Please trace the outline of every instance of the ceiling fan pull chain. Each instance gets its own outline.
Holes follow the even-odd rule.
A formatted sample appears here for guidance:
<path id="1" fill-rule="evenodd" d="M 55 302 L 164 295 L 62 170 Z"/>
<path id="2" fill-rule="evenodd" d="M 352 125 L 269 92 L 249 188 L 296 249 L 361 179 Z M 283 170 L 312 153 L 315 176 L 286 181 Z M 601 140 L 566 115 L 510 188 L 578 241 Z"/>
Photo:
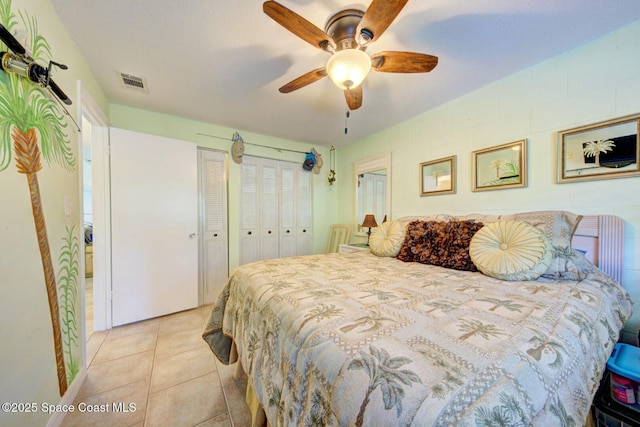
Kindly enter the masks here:
<path id="1" fill-rule="evenodd" d="M 350 116 L 350 112 L 347 108 L 345 115 L 345 125 L 344 132 L 346 136 L 348 133 L 348 119 Z"/>

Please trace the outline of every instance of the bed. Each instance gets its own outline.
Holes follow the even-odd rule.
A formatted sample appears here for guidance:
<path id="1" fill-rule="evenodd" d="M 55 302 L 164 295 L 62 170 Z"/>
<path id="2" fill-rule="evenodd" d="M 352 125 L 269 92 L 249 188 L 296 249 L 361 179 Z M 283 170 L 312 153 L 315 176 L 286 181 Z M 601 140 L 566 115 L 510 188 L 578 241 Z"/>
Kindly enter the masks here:
<path id="1" fill-rule="evenodd" d="M 491 216 L 485 215 L 412 217 L 386 223 L 372 239 L 372 251 L 316 255 L 269 260 L 243 265 L 234 272 L 214 306 L 203 336 L 217 358 L 225 364 L 235 363 L 247 376 L 247 401 L 252 411 L 255 425 L 325 425 L 392 426 L 584 425 L 606 364 L 621 329 L 631 313 L 631 299 L 620 285 L 623 235 L 623 222 L 614 216 L 579 216 L 562 210 Z M 506 257 L 488 263 L 482 257 L 520 246 L 520 271 Z M 454 261 L 433 262 L 436 254 L 453 255 Z M 483 239 L 496 235 L 490 245 L 482 245 Z"/>

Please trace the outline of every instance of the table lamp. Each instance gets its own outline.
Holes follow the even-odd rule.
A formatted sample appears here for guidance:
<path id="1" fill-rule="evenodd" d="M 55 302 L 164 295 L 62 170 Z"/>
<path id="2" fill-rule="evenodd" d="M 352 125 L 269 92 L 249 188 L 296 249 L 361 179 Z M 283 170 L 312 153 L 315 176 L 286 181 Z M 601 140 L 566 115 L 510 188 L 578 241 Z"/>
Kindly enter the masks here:
<path id="1" fill-rule="evenodd" d="M 373 227 L 377 227 L 378 225 L 373 214 L 366 214 L 362 225 L 363 228 L 368 228 L 367 236 L 368 234 L 367 242 L 367 246 L 369 246 L 369 240 L 371 232 L 371 228 Z"/>

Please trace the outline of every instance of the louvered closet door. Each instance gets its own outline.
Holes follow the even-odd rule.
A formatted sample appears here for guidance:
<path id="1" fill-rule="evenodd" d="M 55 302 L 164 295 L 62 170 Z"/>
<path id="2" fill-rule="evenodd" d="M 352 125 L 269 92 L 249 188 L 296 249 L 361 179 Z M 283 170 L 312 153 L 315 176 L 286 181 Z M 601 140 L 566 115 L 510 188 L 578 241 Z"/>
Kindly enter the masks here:
<path id="1" fill-rule="evenodd" d="M 280 167 L 280 246 L 280 257 L 286 257 L 295 256 L 297 252 L 296 233 L 297 235 L 296 218 L 296 172 L 295 168 L 301 168 L 301 165 L 290 163 L 281 162 Z"/>
<path id="2" fill-rule="evenodd" d="M 258 159 L 248 156 L 243 156 L 243 161 L 241 165 L 241 189 L 240 212 L 240 245 L 239 264 L 241 265 L 260 260 L 259 213 L 259 184 Z"/>
<path id="3" fill-rule="evenodd" d="M 199 270 L 200 305 L 214 303 L 228 279 L 228 247 L 227 224 L 227 190 L 226 155 L 221 152 L 199 149 L 198 155 L 199 189 L 200 197 Z"/>
<path id="4" fill-rule="evenodd" d="M 260 259 L 271 259 L 279 257 L 278 236 L 278 162 L 274 160 L 264 159 L 260 159 L 259 200 L 259 209 L 260 215 L 259 219 L 260 229 Z"/>
<path id="5" fill-rule="evenodd" d="M 241 197 L 240 264 L 266 259 L 292 256 L 311 253 L 312 248 L 311 193 L 312 176 L 310 172 L 304 171 L 299 163 L 288 162 L 244 156 L 241 171 Z"/>
<path id="6" fill-rule="evenodd" d="M 297 227 L 296 246 L 296 255 L 307 255 L 312 253 L 312 174 L 303 170 L 298 171 L 296 202 L 296 223 Z"/>

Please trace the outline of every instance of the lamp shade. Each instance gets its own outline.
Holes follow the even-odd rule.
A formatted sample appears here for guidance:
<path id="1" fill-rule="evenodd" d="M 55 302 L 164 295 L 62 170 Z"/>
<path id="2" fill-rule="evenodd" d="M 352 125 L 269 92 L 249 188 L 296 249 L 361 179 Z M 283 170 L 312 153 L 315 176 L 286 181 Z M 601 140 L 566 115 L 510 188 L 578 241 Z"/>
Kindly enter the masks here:
<path id="1" fill-rule="evenodd" d="M 371 58 L 364 52 L 358 49 L 344 49 L 333 54 L 329 59 L 326 66 L 326 70 L 331 80 L 340 88 L 344 90 L 354 88 L 361 84 L 371 70 Z"/>
<path id="2" fill-rule="evenodd" d="M 362 227 L 367 228 L 377 227 L 378 225 L 373 214 L 366 214 L 362 226 Z"/>

